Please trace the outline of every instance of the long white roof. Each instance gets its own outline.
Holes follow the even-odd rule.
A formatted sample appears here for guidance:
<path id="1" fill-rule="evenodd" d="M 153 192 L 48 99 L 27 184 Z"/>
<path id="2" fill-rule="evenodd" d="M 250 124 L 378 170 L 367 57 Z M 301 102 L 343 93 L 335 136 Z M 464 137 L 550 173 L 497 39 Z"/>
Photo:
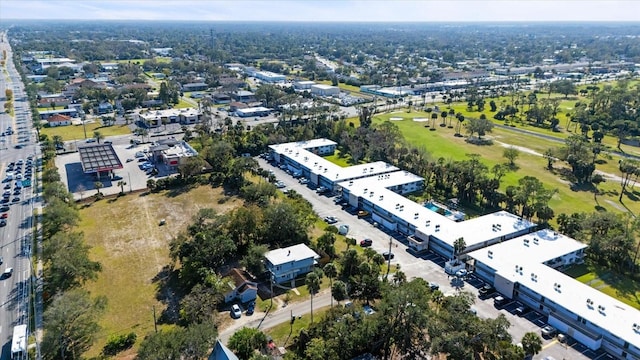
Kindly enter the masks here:
<path id="1" fill-rule="evenodd" d="M 371 197 L 376 194 L 371 195 L 378 189 L 381 188 L 387 188 L 424 180 L 425 179 L 407 171 L 395 171 L 382 174 L 375 175 L 359 179 L 340 182 L 338 185 L 349 190 L 350 193 L 360 197 Z"/>
<path id="2" fill-rule="evenodd" d="M 471 252 L 467 255 L 492 268 L 501 276 L 513 282 L 519 283 L 558 305 L 572 312 L 588 321 L 633 344 L 640 347 L 640 328 L 634 329 L 634 324 L 640 325 L 640 311 L 602 292 L 564 274 L 543 263 L 586 248 L 587 245 L 551 230 L 541 230 L 514 239 Z"/>

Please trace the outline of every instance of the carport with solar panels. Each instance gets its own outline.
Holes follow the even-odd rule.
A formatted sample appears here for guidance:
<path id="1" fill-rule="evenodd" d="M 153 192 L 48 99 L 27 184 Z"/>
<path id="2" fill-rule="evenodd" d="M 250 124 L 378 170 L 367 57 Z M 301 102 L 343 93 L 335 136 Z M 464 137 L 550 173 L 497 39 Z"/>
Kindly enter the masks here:
<path id="1" fill-rule="evenodd" d="M 85 174 L 94 174 L 99 180 L 101 174 L 106 175 L 110 174 L 114 170 L 123 168 L 122 163 L 116 153 L 111 144 L 93 144 L 95 145 L 80 146 L 78 149 L 80 155 L 82 167 Z"/>

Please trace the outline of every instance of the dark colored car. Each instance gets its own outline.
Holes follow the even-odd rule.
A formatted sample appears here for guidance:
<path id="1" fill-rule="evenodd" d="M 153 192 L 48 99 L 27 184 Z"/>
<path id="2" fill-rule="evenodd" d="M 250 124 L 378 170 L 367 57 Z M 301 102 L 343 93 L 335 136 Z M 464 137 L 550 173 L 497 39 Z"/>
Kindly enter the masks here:
<path id="1" fill-rule="evenodd" d="M 368 247 L 372 246 L 372 240 L 370 239 L 364 239 L 360 241 L 360 246 L 363 247 Z M 393 257 L 393 254 L 392 255 Z"/>
<path id="2" fill-rule="evenodd" d="M 488 296 L 494 293 L 495 292 L 495 288 L 492 286 L 488 284 L 485 284 L 484 286 L 479 289 L 479 295 L 485 297 L 483 296 Z"/>
<path id="3" fill-rule="evenodd" d="M 388 251 L 382 254 L 385 260 L 393 259 L 395 256 L 392 252 L 388 252 Z"/>
<path id="4" fill-rule="evenodd" d="M 251 314 L 252 316 L 255 310 L 255 302 L 251 302 L 248 306 L 246 311 L 246 315 L 250 316 Z"/>

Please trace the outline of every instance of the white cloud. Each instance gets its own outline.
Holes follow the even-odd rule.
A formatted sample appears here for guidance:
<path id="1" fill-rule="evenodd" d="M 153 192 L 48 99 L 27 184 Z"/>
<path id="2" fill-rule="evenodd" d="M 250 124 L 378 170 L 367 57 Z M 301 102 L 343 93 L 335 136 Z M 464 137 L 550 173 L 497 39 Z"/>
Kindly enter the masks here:
<path id="1" fill-rule="evenodd" d="M 1 0 L 0 5 L 0 21 L 11 19 L 92 19 L 191 20 L 228 21 L 408 21 L 416 22 L 451 21 L 640 21 L 640 2 L 631 0 L 608 1 L 604 0 L 489 0 L 485 1 L 463 0 L 398 0 L 394 1 L 372 0 L 317 0 L 263 1 L 193 0 L 177 1 L 157 0 L 153 1 L 99 0 L 72 1 L 66 0 L 35 1 L 31 0 Z"/>

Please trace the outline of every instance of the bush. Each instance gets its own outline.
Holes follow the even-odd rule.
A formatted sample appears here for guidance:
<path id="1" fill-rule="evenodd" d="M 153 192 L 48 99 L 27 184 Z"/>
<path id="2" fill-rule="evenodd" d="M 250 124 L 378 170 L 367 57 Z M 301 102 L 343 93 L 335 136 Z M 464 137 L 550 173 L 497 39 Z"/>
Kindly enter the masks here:
<path id="1" fill-rule="evenodd" d="M 103 354 L 108 355 L 114 355 L 120 352 L 130 348 L 133 346 L 138 336 L 132 332 L 128 334 L 114 335 L 109 336 L 107 343 L 102 350 Z"/>

